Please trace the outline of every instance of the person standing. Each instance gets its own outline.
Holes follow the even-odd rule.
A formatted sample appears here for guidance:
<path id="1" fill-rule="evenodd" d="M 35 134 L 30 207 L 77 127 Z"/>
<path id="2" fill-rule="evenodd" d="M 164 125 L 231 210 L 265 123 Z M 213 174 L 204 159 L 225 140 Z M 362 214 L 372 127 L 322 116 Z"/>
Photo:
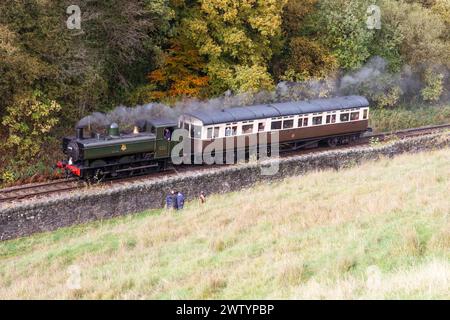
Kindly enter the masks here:
<path id="1" fill-rule="evenodd" d="M 176 209 L 178 210 L 182 210 L 184 207 L 184 203 L 185 199 L 184 195 L 180 192 L 178 192 L 176 198 Z"/>
<path id="2" fill-rule="evenodd" d="M 200 195 L 199 196 L 199 200 L 200 204 L 205 204 L 206 202 L 206 196 L 204 191 L 201 191 Z"/>
<path id="3" fill-rule="evenodd" d="M 167 210 L 171 210 L 175 209 L 176 202 L 176 198 L 175 191 L 173 190 L 171 190 L 170 195 L 169 193 L 166 197 L 166 208 Z"/>

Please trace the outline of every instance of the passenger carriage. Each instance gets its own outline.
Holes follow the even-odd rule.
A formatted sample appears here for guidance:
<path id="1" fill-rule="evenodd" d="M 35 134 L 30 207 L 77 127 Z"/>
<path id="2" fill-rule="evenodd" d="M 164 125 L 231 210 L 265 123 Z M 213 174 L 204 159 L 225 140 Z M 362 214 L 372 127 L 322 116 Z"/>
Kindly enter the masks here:
<path id="1" fill-rule="evenodd" d="M 219 143 L 226 152 L 239 146 L 246 149 L 265 142 L 270 145 L 274 139 L 273 135 L 275 131 L 279 136 L 279 143 L 280 149 L 299 149 L 303 147 L 312 147 L 324 140 L 329 146 L 334 146 L 358 139 L 362 133 L 368 130 L 369 104 L 366 98 L 359 96 L 346 96 L 333 98 L 250 106 L 211 111 L 195 111 L 186 113 L 179 118 L 179 127 L 188 130 L 191 141 L 193 153 L 199 156 L 213 142 Z"/>

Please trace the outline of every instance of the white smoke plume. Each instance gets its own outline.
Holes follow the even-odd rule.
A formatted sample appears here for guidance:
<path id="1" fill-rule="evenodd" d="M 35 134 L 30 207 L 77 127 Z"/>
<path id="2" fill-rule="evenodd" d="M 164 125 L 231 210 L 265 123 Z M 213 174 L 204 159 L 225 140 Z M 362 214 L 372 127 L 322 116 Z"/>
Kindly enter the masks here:
<path id="1" fill-rule="evenodd" d="M 363 83 L 369 81 L 375 81 L 379 77 L 385 73 L 386 73 L 386 69 L 388 65 L 384 59 L 380 57 L 374 57 L 368 61 L 363 67 L 356 71 L 343 76 L 340 82 L 340 90 L 344 90 L 348 88 L 358 86 Z"/>
<path id="2" fill-rule="evenodd" d="M 96 112 L 84 118 L 78 123 L 77 127 L 105 127 L 114 122 L 118 123 L 122 128 L 132 127 L 140 120 L 159 118 L 166 118 L 176 121 L 179 115 L 186 112 L 197 110 L 218 110 L 241 106 L 313 99 L 354 94 L 360 94 L 369 96 L 384 93 L 394 86 L 400 87 L 405 98 L 417 97 L 423 84 L 419 76 L 406 66 L 397 74 L 389 73 L 388 64 L 382 57 L 372 57 L 361 69 L 341 76 L 323 80 L 313 80 L 305 82 L 280 82 L 273 91 L 263 91 L 256 93 L 233 94 L 229 91 L 225 92 L 222 96 L 208 100 L 184 99 L 171 106 L 160 103 L 151 103 L 134 107 L 119 106 L 107 114 Z"/>

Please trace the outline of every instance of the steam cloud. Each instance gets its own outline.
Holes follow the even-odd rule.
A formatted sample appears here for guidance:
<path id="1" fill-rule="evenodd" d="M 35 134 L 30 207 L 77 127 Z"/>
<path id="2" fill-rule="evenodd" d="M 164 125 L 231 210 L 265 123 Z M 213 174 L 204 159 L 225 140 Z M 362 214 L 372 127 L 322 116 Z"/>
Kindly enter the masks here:
<path id="1" fill-rule="evenodd" d="M 117 123 L 123 128 L 134 126 L 137 121 L 145 119 L 166 118 L 176 121 L 178 116 L 186 112 L 197 110 L 219 110 L 233 107 L 310 99 L 354 94 L 358 94 L 386 92 L 394 86 L 400 87 L 404 97 L 411 97 L 416 96 L 423 84 L 419 76 L 413 72 L 407 65 L 397 74 L 389 73 L 388 64 L 382 57 L 373 57 L 359 70 L 338 77 L 325 80 L 315 80 L 304 82 L 280 82 L 273 91 L 263 91 L 256 93 L 246 93 L 233 95 L 229 90 L 223 96 L 203 101 L 196 99 L 185 99 L 172 106 L 159 103 L 151 103 L 134 107 L 119 106 L 107 114 L 95 112 L 79 121 L 76 127 L 106 127 L 113 122 Z M 439 70 L 445 73 L 447 70 Z"/>

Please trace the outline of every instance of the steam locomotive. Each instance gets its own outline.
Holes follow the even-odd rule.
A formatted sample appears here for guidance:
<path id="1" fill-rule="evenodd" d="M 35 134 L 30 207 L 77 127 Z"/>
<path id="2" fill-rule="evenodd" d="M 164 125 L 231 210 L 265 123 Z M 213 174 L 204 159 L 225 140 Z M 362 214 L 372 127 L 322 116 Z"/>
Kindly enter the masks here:
<path id="1" fill-rule="evenodd" d="M 67 174 L 86 179 L 94 179 L 113 178 L 140 175 L 164 170 L 172 164 L 171 157 L 172 150 L 179 142 L 172 139 L 173 132 L 177 129 L 187 129 L 191 152 L 190 156 L 201 159 L 203 153 L 213 143 L 220 146 L 224 152 L 238 152 L 238 146 L 247 152 L 253 147 L 258 146 L 263 138 L 270 148 L 276 144 L 280 151 L 314 147 L 323 142 L 331 147 L 357 140 L 364 132 L 368 131 L 369 101 L 363 96 L 345 96 L 326 99 L 319 99 L 304 101 L 297 101 L 214 110 L 186 112 L 179 117 L 178 122 L 170 119 L 141 119 L 136 125 L 132 133 L 122 133 L 117 123 L 110 123 L 106 134 L 92 133 L 86 138 L 85 128 L 81 127 L 76 128 L 76 136 L 63 138 L 62 146 L 66 159 L 58 162 L 57 167 L 63 169 Z M 277 131 L 277 139 L 271 138 Z"/>

